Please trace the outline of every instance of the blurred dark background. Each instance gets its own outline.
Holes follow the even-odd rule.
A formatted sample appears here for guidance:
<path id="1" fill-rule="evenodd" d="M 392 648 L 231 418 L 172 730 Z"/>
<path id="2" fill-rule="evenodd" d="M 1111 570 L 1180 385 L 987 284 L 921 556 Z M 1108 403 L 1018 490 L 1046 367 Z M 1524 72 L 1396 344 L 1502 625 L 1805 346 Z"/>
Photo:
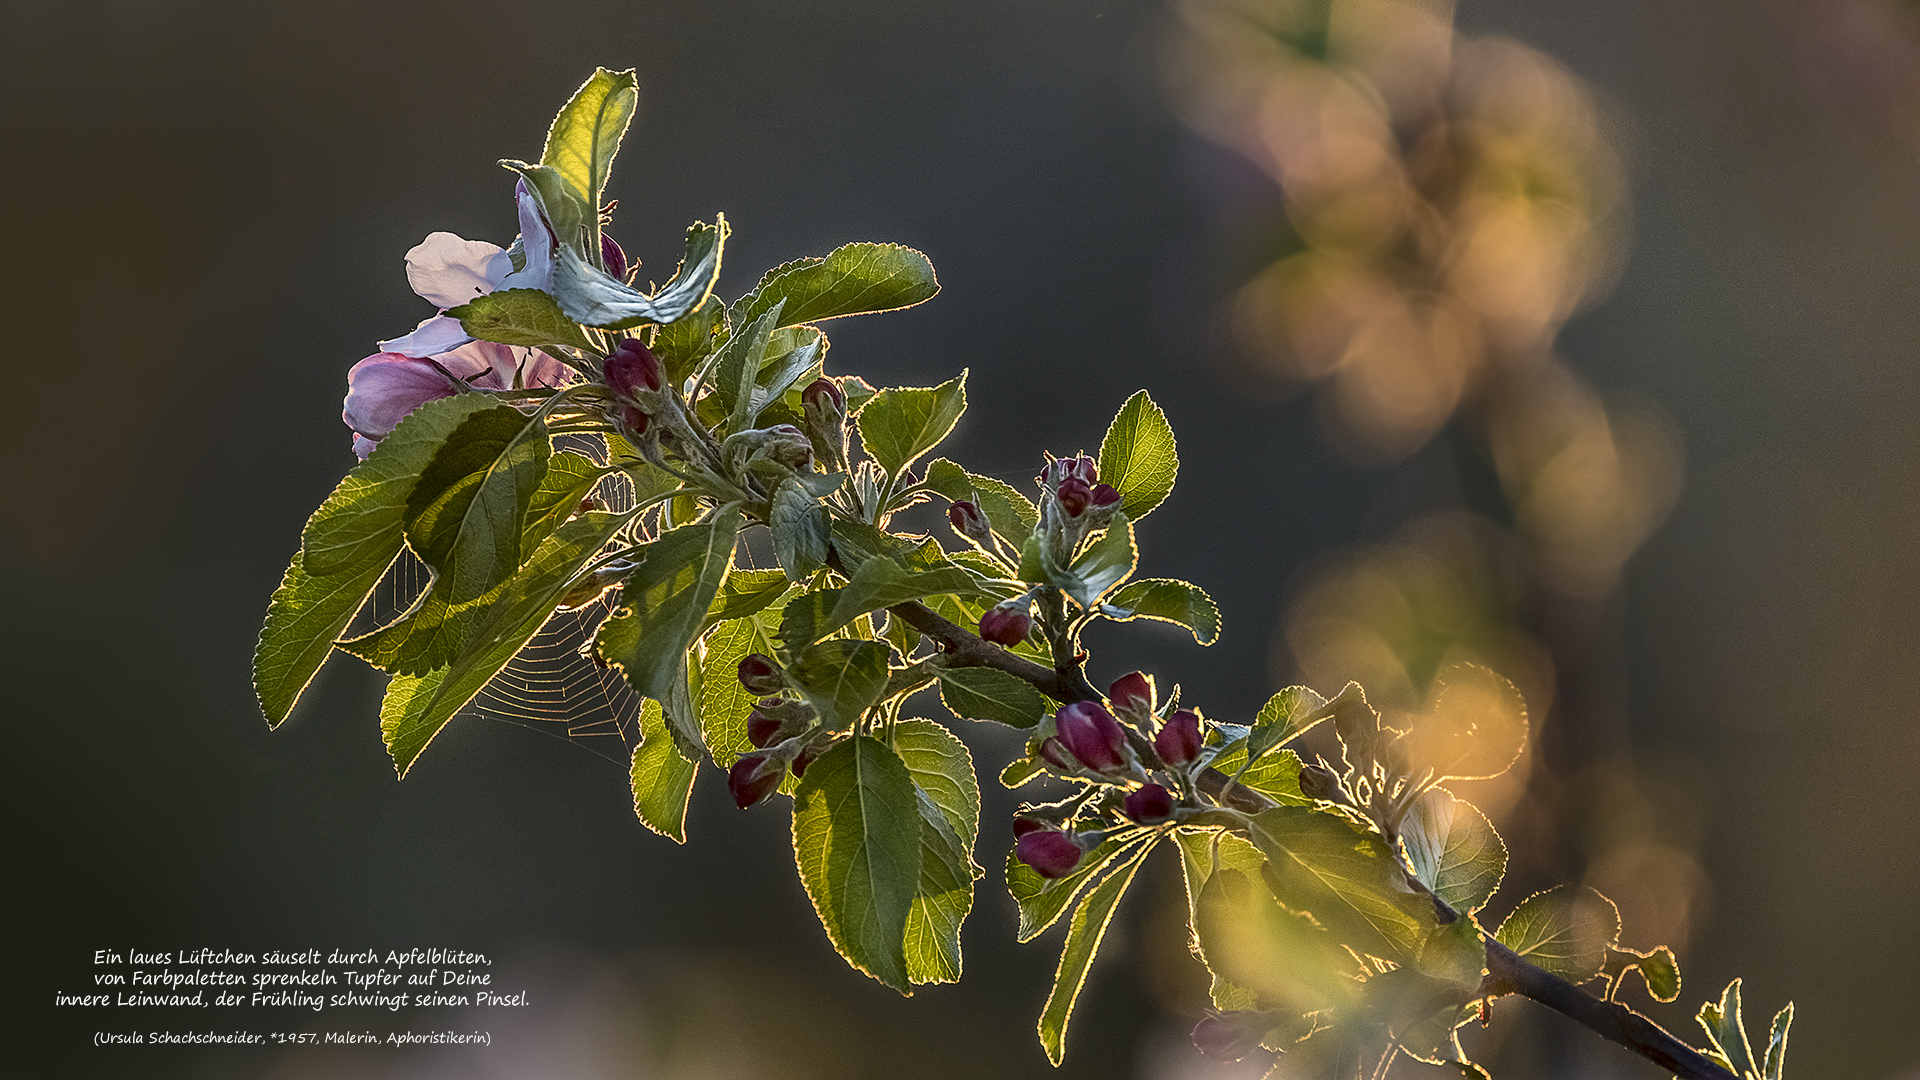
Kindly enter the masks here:
<path id="1" fill-rule="evenodd" d="M 551 113 L 595 64 L 640 69 L 643 105 L 611 181 L 619 240 L 664 278 L 685 224 L 723 209 L 735 226 L 721 292 L 737 296 L 772 264 L 857 239 L 899 240 L 931 255 L 945 290 L 921 309 L 834 326 L 833 371 L 922 386 L 970 367 L 972 405 L 949 450 L 978 469 L 1021 483 L 1047 451 L 1090 449 L 1126 393 L 1149 387 L 1179 434 L 1184 468 L 1172 502 L 1140 528 L 1149 573 L 1199 581 L 1222 603 L 1225 637 L 1204 651 L 1168 627 L 1096 637 L 1096 677 L 1150 665 L 1215 715 L 1248 714 L 1293 672 L 1281 631 L 1309 566 L 1390 534 L 1429 498 L 1401 472 L 1349 463 L 1320 431 L 1311 400 L 1248 375 L 1221 326 L 1228 207 L 1259 178 L 1175 118 L 1159 74 L 1175 19 L 1157 2 L 1030 0 L 959 3 L 9 0 L 0 3 L 0 130 L 12 154 L 3 181 L 14 458 L 0 515 L 0 664 L 11 734 L 6 773 L 9 1050 L 31 1075 L 125 1077 L 1017 1077 L 1052 1075 L 1032 1033 L 1058 944 L 1015 945 L 999 869 L 1010 797 L 990 783 L 964 982 L 902 999 L 846 968 L 827 945 L 794 878 L 781 811 L 734 812 L 711 773 L 696 791 L 686 849 L 634 821 L 621 767 L 565 741 L 501 723 L 455 723 L 405 783 L 395 783 L 375 722 L 381 677 L 347 660 L 330 665 L 282 731 L 266 731 L 247 674 L 259 619 L 309 512 L 353 461 L 337 407 L 348 365 L 429 313 L 405 285 L 401 255 L 433 229 L 508 243 L 515 228 L 499 156 L 535 156 Z M 1916 835 L 1920 476 L 1920 127 L 1912 29 L 1894 5 L 1631 1 L 1596 7 L 1462 0 L 1458 27 L 1544 49 L 1598 89 L 1627 168 L 1632 238 L 1612 296 L 1567 324 L 1559 352 L 1593 386 L 1656 404 L 1686 448 L 1684 487 L 1670 517 L 1625 569 L 1617 696 L 1641 767 L 1705 877 L 1690 899 L 1681 1002 L 1649 1011 L 1687 1036 L 1700 998 L 1742 974 L 1754 1023 L 1795 1000 L 1794 1070 L 1835 1077 L 1918 1076 L 1920 841 Z M 486 951 L 539 1007 L 444 1022 L 495 1031 L 491 1050 L 93 1050 L 91 1031 L 133 1022 L 50 1007 L 53 991 L 83 986 L 94 948 L 448 946 Z M 1062 1076 L 1215 1076 L 1183 1044 L 1204 986 L 1183 952 L 1170 873 L 1131 897 L 1079 1008 Z M 1485 1039 L 1523 1074 L 1659 1075 L 1523 1004 L 1506 1006 Z M 1014 742 L 970 730 L 977 758 L 997 769 Z"/>

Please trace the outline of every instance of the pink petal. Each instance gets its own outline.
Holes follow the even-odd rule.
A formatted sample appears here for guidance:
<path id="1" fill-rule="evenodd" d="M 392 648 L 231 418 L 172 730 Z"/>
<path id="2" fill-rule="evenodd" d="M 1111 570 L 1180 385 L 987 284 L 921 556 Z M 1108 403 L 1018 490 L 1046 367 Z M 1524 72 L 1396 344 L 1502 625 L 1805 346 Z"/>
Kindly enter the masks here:
<path id="1" fill-rule="evenodd" d="M 539 205 L 522 180 L 516 184 L 516 198 L 524 259 L 522 269 L 511 274 L 500 283 L 499 289 L 530 288 L 551 293 L 552 284 L 554 236 L 539 211 Z"/>
<path id="2" fill-rule="evenodd" d="M 458 320 L 439 315 L 423 320 L 413 332 L 398 338 L 377 342 L 382 351 L 413 357 L 433 356 L 448 352 L 473 339 L 467 335 Z"/>
<path id="3" fill-rule="evenodd" d="M 565 364 L 544 352 L 532 350 L 532 355 L 524 364 L 521 370 L 522 384 L 527 387 L 556 387 L 562 385 L 571 376 L 571 369 Z"/>
<path id="4" fill-rule="evenodd" d="M 489 293 L 511 272 L 511 260 L 500 246 L 484 241 L 469 241 L 449 232 L 433 232 L 406 254 L 407 278 L 416 293 L 443 311 L 463 304 L 477 296 Z"/>
<path id="5" fill-rule="evenodd" d="M 497 343 L 474 340 L 435 357 L 449 372 L 469 385 L 480 388 L 499 390 L 510 389 L 524 349 Z"/>
<path id="6" fill-rule="evenodd" d="M 349 372 L 349 389 L 343 404 L 343 420 L 354 431 L 371 439 L 384 438 L 408 414 L 425 402 L 453 395 L 459 388 L 428 361 L 393 353 L 379 353 L 359 361 Z"/>
<path id="7" fill-rule="evenodd" d="M 378 440 L 370 439 L 356 432 L 353 434 L 352 447 L 358 458 L 364 461 L 378 445 Z"/>

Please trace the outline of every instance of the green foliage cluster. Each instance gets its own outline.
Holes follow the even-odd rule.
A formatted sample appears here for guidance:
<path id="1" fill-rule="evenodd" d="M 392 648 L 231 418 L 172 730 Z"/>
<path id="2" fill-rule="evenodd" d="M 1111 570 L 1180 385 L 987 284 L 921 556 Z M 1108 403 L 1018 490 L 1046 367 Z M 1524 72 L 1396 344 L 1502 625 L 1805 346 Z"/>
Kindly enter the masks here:
<path id="1" fill-rule="evenodd" d="M 1679 993 L 1672 952 L 1623 949 L 1617 911 L 1591 888 L 1564 888 L 1529 897 L 1492 931 L 1479 920 L 1504 875 L 1508 852 L 1486 816 L 1441 785 L 1505 772 L 1527 744 L 1526 709 L 1505 679 L 1478 667 L 1453 670 L 1428 713 L 1389 725 L 1354 684 L 1329 699 L 1301 686 L 1279 692 L 1247 723 L 1209 719 L 1141 676 L 1103 697 L 1083 676 L 1082 632 L 1095 621 L 1166 620 L 1209 645 L 1221 632 L 1215 603 L 1195 584 L 1138 576 L 1135 523 L 1169 498 L 1179 468 L 1174 435 L 1145 391 L 1122 404 L 1095 457 L 1047 458 L 1037 499 L 934 454 L 967 408 L 965 373 L 935 387 L 883 387 L 825 373 L 825 320 L 916 305 L 939 290 L 927 258 L 897 244 L 855 244 L 777 267 L 730 304 L 712 294 L 728 229 L 724 219 L 691 227 L 677 274 L 650 293 L 607 272 L 599 237 L 603 188 L 637 93 L 632 73 L 597 72 L 555 120 L 539 163 L 505 162 L 526 181 L 559 241 L 552 289 L 492 292 L 450 312 L 477 339 L 540 348 L 575 372 L 562 387 L 463 392 L 419 406 L 320 505 L 269 608 L 254 667 L 260 705 L 276 726 L 335 648 L 390 674 L 380 729 L 400 774 L 556 613 L 609 599 L 588 649 L 646 698 L 630 766 L 635 812 L 648 827 L 684 843 L 689 793 L 709 760 L 742 806 L 790 796 L 795 866 L 830 941 L 852 966 L 900 992 L 961 977 L 960 929 L 973 904 L 981 798 L 971 753 L 943 722 L 910 714 L 933 693 L 950 716 L 1027 731 L 1027 751 L 1000 774 L 1010 788 L 1044 781 L 1064 796 L 1022 807 L 1006 875 L 1026 941 L 1064 919 L 1065 945 L 1038 1031 L 1050 1059 L 1061 1060 L 1071 1011 L 1112 917 L 1146 857 L 1166 846 L 1184 867 L 1195 950 L 1212 972 L 1215 1009 L 1195 1038 L 1210 1053 L 1278 1053 L 1292 1076 L 1378 1074 L 1399 1056 L 1474 1072 L 1454 1035 L 1492 995 L 1519 991 L 1490 960 L 1511 953 L 1524 970 L 1575 985 L 1604 978 L 1608 1001 L 1634 969 L 1657 1001 Z M 1779 1080 L 1790 1007 L 1757 1063 L 1740 1024 L 1738 984 L 1702 1012 L 1711 1060 L 1736 1075 Z M 404 549 L 431 569 L 430 586 L 392 622 L 347 638 L 347 628 Z M 923 535 L 895 519 L 921 503 L 947 508 L 951 536 Z M 1330 724 L 1339 758 L 1303 758 L 1298 740 Z M 752 566 L 746 541 L 759 534 L 778 565 Z"/>

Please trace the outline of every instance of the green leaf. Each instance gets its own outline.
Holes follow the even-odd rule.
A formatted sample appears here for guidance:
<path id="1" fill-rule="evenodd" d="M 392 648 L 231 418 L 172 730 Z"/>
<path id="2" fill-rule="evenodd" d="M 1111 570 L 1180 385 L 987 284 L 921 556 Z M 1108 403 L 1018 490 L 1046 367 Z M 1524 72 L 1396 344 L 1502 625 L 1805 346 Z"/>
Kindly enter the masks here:
<path id="1" fill-rule="evenodd" d="M 1508 856 L 1503 842 L 1487 818 L 1469 803 L 1456 799 L 1444 789 L 1433 788 L 1416 799 L 1400 829 L 1410 863 L 1420 881 L 1457 912 L 1468 914 L 1479 911 L 1495 893 L 1504 874 Z"/>
<path id="2" fill-rule="evenodd" d="M 777 634 L 783 653 L 797 656 L 800 651 L 831 633 L 830 616 L 837 603 L 840 590 L 835 588 L 823 588 L 801 593 L 789 600 L 783 610 Z"/>
<path id="3" fill-rule="evenodd" d="M 727 329 L 726 306 L 717 296 L 710 295 L 681 318 L 658 328 L 651 348 L 662 364 L 667 380 L 677 386 L 681 385 L 715 349 L 717 340 Z"/>
<path id="4" fill-rule="evenodd" d="M 787 302 L 782 327 L 846 316 L 895 310 L 919 304 L 937 294 L 939 286 L 931 264 L 922 253 L 902 245 L 881 243 L 854 243 L 837 248 L 823 259 L 809 258 L 787 263 L 767 273 L 753 291 L 736 306 L 736 322 L 757 317 L 781 301 Z"/>
<path id="5" fill-rule="evenodd" d="M 1098 470 L 1099 479 L 1117 489 L 1122 497 L 1121 512 L 1137 521 L 1163 502 L 1173 488 L 1179 466 L 1174 435 L 1161 410 L 1143 389 L 1132 396 L 1119 410 L 1101 443 Z"/>
<path id="6" fill-rule="evenodd" d="M 1436 681 L 1439 688 L 1431 710 L 1411 719 L 1411 729 L 1392 747 L 1397 766 L 1403 775 L 1419 775 L 1430 768 L 1435 778 L 1482 779 L 1502 775 L 1519 757 L 1528 742 L 1528 722 L 1525 702 L 1507 679 L 1479 665 L 1461 664 L 1447 668 Z"/>
<path id="7" fill-rule="evenodd" d="M 907 569 L 891 558 L 872 558 L 861 564 L 841 590 L 832 612 L 829 630 L 847 624 L 867 612 L 938 594 L 976 593 L 974 578 L 963 569 L 950 563 L 927 569 Z"/>
<path id="8" fill-rule="evenodd" d="M 1674 953 L 1664 945 L 1648 951 L 1619 947 L 1609 949 L 1603 974 L 1611 984 L 1607 999 L 1616 999 L 1627 971 L 1638 971 L 1650 997 L 1659 1002 L 1668 1003 L 1677 999 L 1681 986 L 1681 979 Z"/>
<path id="9" fill-rule="evenodd" d="M 969 472 L 948 459 L 940 458 L 929 463 L 926 470 L 926 485 L 952 501 L 970 501 L 979 507 L 993 529 L 1015 549 L 1019 549 L 1038 522 L 1038 509 L 1012 486 L 993 478 Z"/>
<path id="10" fill-rule="evenodd" d="M 1064 913 L 1092 882 L 1097 881 L 1119 861 L 1140 849 L 1154 834 L 1144 830 L 1129 830 L 1117 836 L 1110 837 L 1084 855 L 1075 870 L 1061 878 L 1047 879 L 1016 857 L 1016 850 L 1009 850 L 1006 863 L 1006 883 L 1020 913 L 1017 940 L 1024 943 L 1041 934 Z"/>
<path id="11" fill-rule="evenodd" d="M 1743 1080 L 1760 1075 L 1760 1067 L 1756 1065 L 1744 1025 L 1741 1009 L 1741 980 L 1736 978 L 1727 986 L 1719 1003 L 1708 1002 L 1703 1004 L 1697 1016 L 1698 1021 L 1707 1033 L 1713 1050 L 1732 1073 Z M 1784 1056 L 1785 1032 L 1781 1031 L 1781 1051 Z M 1785 1013 L 1790 1024 L 1791 1013 Z"/>
<path id="12" fill-rule="evenodd" d="M 738 678 L 739 663 L 748 655 L 757 651 L 759 632 L 753 618 L 742 618 L 721 623 L 706 637 L 705 652 L 700 668 L 700 685 L 697 704 L 705 744 L 717 765 L 725 768 L 752 749 L 746 730 L 746 721 L 758 697 L 747 691 Z"/>
<path id="13" fill-rule="evenodd" d="M 563 313 L 578 324 L 605 329 L 622 329 L 646 323 L 670 324 L 696 310 L 709 296 L 720 271 L 722 252 L 729 228 L 724 216 L 717 216 L 714 224 L 695 223 L 687 231 L 685 256 L 674 278 L 650 297 L 595 268 L 568 244 L 562 243 L 554 269 L 553 294 Z"/>
<path id="14" fill-rule="evenodd" d="M 915 984 L 957 982 L 961 975 L 960 929 L 973 904 L 973 882 L 983 874 L 971 857 L 978 830 L 979 792 L 971 757 L 965 745 L 939 724 L 923 719 L 908 719 L 895 724 L 891 738 L 916 785 L 921 821 L 921 874 L 904 933 L 904 949 L 908 978 Z"/>
<path id="15" fill-rule="evenodd" d="M 777 559 L 790 581 L 799 582 L 809 577 L 824 565 L 829 553 L 831 529 L 826 509 L 797 478 L 787 477 L 777 486 L 771 501 L 769 526 Z"/>
<path id="16" fill-rule="evenodd" d="M 1306 912 L 1343 942 L 1369 954 L 1403 964 L 1413 961 L 1437 920 L 1432 903 L 1407 886 L 1396 861 L 1378 835 L 1332 813 L 1304 807 L 1284 806 L 1262 812 L 1253 821 L 1252 839 L 1269 860 L 1268 883 L 1278 900 L 1292 910 Z"/>
<path id="17" fill-rule="evenodd" d="M 1789 1033 L 1794 1013 L 1793 1006 L 1790 1002 L 1774 1016 L 1770 1026 L 1768 1051 L 1765 1056 L 1761 1080 L 1782 1080 Z"/>
<path id="18" fill-rule="evenodd" d="M 1264 754 L 1243 771 L 1241 767 L 1246 760 L 1244 739 L 1226 745 L 1211 764 L 1217 769 L 1237 778 L 1239 784 L 1263 794 L 1283 805 L 1308 806 L 1314 802 L 1302 793 L 1299 785 L 1300 759 L 1294 751 L 1288 750 Z"/>
<path id="19" fill-rule="evenodd" d="M 796 791 L 792 822 L 793 845 L 800 878 L 832 943 L 850 965 L 905 994 L 910 988 L 903 940 L 921 877 L 922 825 L 917 789 L 903 759 L 878 740 L 857 734 L 832 746 L 810 765 Z"/>
<path id="20" fill-rule="evenodd" d="M 1217 1008 L 1261 1008 L 1303 1013 L 1342 1007 L 1355 997 L 1352 956 L 1307 917 L 1281 907 L 1263 881 L 1264 856 L 1251 843 L 1234 834 L 1179 833 L 1183 872 L 1187 887 L 1190 919 L 1202 959 L 1214 976 L 1213 993 Z"/>
<path id="21" fill-rule="evenodd" d="M 766 355 L 755 378 L 745 426 L 752 426 L 762 412 L 784 396 L 805 376 L 812 374 L 818 377 L 822 356 L 827 346 L 825 334 L 811 328 L 802 327 L 780 330 L 771 335 Z"/>
<path id="22" fill-rule="evenodd" d="M 686 843 L 685 825 L 686 813 L 697 771 L 697 764 L 681 756 L 667 729 L 660 703 L 647 698 L 643 703 L 639 721 L 643 739 L 633 752 L 630 775 L 636 815 L 646 827 L 679 843 Z"/>
<path id="23" fill-rule="evenodd" d="M 483 341 L 530 347 L 565 346 L 587 352 L 598 351 L 579 326 L 566 316 L 549 294 L 532 288 L 516 288 L 483 295 L 447 311 L 448 316 L 458 319 L 468 335 Z"/>
<path id="24" fill-rule="evenodd" d="M 967 375 L 964 371 L 956 378 L 932 388 L 891 388 L 882 390 L 869 401 L 856 418 L 863 446 L 891 477 L 930 450 L 949 434 L 966 406 L 965 382 Z"/>
<path id="25" fill-rule="evenodd" d="M 1002 771 L 999 777 L 1001 784 L 1008 789 L 1016 789 L 1036 778 L 1046 775 L 1046 769 L 1042 763 L 1032 758 L 1018 758 L 1008 764 Z"/>
<path id="26" fill-rule="evenodd" d="M 1153 844 L 1146 843 L 1089 893 L 1072 917 L 1051 992 L 1038 1023 L 1040 1039 L 1051 1063 L 1058 1066 L 1064 1058 L 1064 1038 L 1074 1005 L 1118 903 Z"/>
<path id="27" fill-rule="evenodd" d="M 1049 710 L 1048 700 L 1028 682 L 1007 672 L 985 667 L 958 667 L 943 669 L 940 674 L 940 691 L 943 704 L 954 716 L 965 719 L 995 722 L 1022 729 L 1032 729 Z"/>
<path id="28" fill-rule="evenodd" d="M 1213 644 L 1218 638 L 1220 628 L 1218 610 L 1209 596 L 1196 585 L 1173 579 L 1142 579 L 1129 583 L 1113 595 L 1102 607 L 1102 614 L 1117 621 L 1145 618 L 1171 622 L 1189 629 L 1198 643 L 1204 646 Z"/>
<path id="29" fill-rule="evenodd" d="M 841 638 L 819 642 L 805 648 L 788 670 L 789 676 L 818 713 L 824 725 L 833 730 L 850 730 L 865 711 L 878 701 L 888 678 L 887 647 L 879 642 Z"/>
<path id="30" fill-rule="evenodd" d="M 1320 721 L 1328 703 L 1318 694 L 1305 686 L 1292 686 L 1279 691 L 1262 706 L 1248 735 L 1249 748 L 1256 758 L 1299 735 Z"/>
<path id="31" fill-rule="evenodd" d="M 1528 897 L 1502 924 L 1493 936 L 1524 959 L 1549 972 L 1576 984 L 1592 979 L 1602 971 L 1610 948 L 1617 948 L 1620 925 L 1618 911 L 1612 902 L 1589 886 L 1562 886 Z"/>
<path id="32" fill-rule="evenodd" d="M 747 324 L 743 330 L 729 338 L 715 359 L 713 365 L 713 384 L 721 404 L 729 415 L 724 431 L 730 434 L 749 428 L 753 381 L 764 358 L 779 313 L 776 309 Z"/>
<path id="33" fill-rule="evenodd" d="M 711 605 L 704 624 L 709 628 L 723 621 L 747 617 L 767 608 L 787 592 L 790 586 L 783 571 L 775 569 L 756 569 L 735 567 L 729 574 Z"/>
<path id="34" fill-rule="evenodd" d="M 522 177 L 558 241 L 561 251 L 577 250 L 582 240 L 582 229 L 591 214 L 597 214 L 597 209 L 589 206 L 575 193 L 571 184 L 559 170 L 549 165 L 537 165 L 513 159 L 501 159 L 499 163 Z"/>
<path id="35" fill-rule="evenodd" d="M 391 674 L 421 675 L 451 663 L 485 621 L 491 607 L 505 589 L 504 583 L 467 602 L 450 604 L 437 586 L 426 589 L 406 612 L 387 625 L 340 643 L 340 648 Z M 600 468 L 580 455 L 562 451 L 550 459 L 547 474 L 530 502 L 521 545 L 522 550 L 533 551 L 566 519 L 574 514 L 601 475 Z"/>
<path id="36" fill-rule="evenodd" d="M 833 547 L 849 571 L 856 572 L 870 559 L 883 555 L 904 561 L 914 554 L 916 548 L 912 543 L 865 522 L 836 518 L 833 523 Z"/>
<path id="37" fill-rule="evenodd" d="M 614 72 L 598 67 L 555 117 L 547 136 L 541 164 L 555 169 L 567 183 L 574 196 L 595 213 L 601 205 L 611 165 L 638 103 L 637 75 L 634 70 Z"/>
<path id="38" fill-rule="evenodd" d="M 434 586 L 449 603 L 457 604 L 476 599 L 505 581 L 520 565 L 524 551 L 521 543 L 526 512 L 545 475 L 552 447 L 543 421 L 529 418 L 510 406 L 501 405 L 469 416 L 447 439 L 420 477 L 409 499 L 405 530 L 408 544 L 434 571 Z"/>
<path id="39" fill-rule="evenodd" d="M 338 574 L 320 577 L 308 574 L 303 567 L 303 554 L 297 550 L 278 588 L 273 593 L 254 656 L 253 677 L 256 695 L 271 728 L 285 721 L 301 694 L 333 650 L 335 640 L 353 618 L 386 571 L 398 547 L 398 534 L 387 562 L 365 561 Z"/>
<path id="40" fill-rule="evenodd" d="M 1132 573 L 1136 560 L 1132 526 L 1125 514 L 1116 514 L 1105 533 L 1088 545 L 1063 578 L 1056 577 L 1055 584 L 1066 592 L 1083 608 L 1091 608 L 1111 589 Z"/>
<path id="41" fill-rule="evenodd" d="M 699 635 L 707 613 L 727 575 L 742 514 L 730 508 L 705 522 L 687 524 L 666 532 L 633 556 L 637 565 L 622 590 L 620 606 L 601 624 L 594 647 L 607 662 L 620 668 L 635 691 L 646 697 L 665 699 L 685 665 L 687 653 Z"/>
<path id="42" fill-rule="evenodd" d="M 580 568 L 595 555 L 624 519 L 622 515 L 590 512 L 565 523 L 539 548 L 489 608 L 485 621 L 476 627 L 459 655 L 447 666 L 420 676 L 394 676 L 381 706 L 382 736 L 402 777 L 447 721 L 470 701 L 546 622 Z"/>
<path id="43" fill-rule="evenodd" d="M 427 403 L 404 418 L 367 459 L 349 473 L 310 518 L 303 532 L 302 559 L 304 572 L 315 577 L 331 577 L 364 571 L 369 564 L 388 565 L 400 547 L 409 499 L 422 473 L 446 439 L 472 415 L 496 407 L 496 401 L 486 394 L 459 394 Z"/>

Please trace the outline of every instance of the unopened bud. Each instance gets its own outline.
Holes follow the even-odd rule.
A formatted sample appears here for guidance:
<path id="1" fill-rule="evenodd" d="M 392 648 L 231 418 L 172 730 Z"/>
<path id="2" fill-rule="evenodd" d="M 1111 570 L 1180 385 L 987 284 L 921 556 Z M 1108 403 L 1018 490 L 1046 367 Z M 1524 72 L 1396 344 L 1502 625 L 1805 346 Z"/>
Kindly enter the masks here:
<path id="1" fill-rule="evenodd" d="M 1058 737 L 1049 737 L 1042 742 L 1038 751 L 1041 758 L 1062 771 L 1072 772 L 1078 770 L 1079 763 Z"/>
<path id="2" fill-rule="evenodd" d="M 799 472 L 811 470 L 813 458 L 813 446 L 807 436 L 796 427 L 786 424 L 780 424 L 767 429 L 770 435 L 761 451 L 766 457 Z"/>
<path id="3" fill-rule="evenodd" d="M 1073 838 L 1062 832 L 1049 829 L 1041 829 L 1028 832 L 1018 838 L 1015 848 L 1016 858 L 1031 867 L 1044 878 L 1057 879 L 1072 873 L 1082 858 L 1083 852 Z"/>
<path id="4" fill-rule="evenodd" d="M 1155 825 L 1170 819 L 1174 811 L 1174 804 L 1170 791 L 1160 784 L 1150 783 L 1128 794 L 1123 801 L 1124 812 L 1128 818 L 1141 825 Z"/>
<path id="5" fill-rule="evenodd" d="M 1154 737 L 1155 752 L 1164 764 L 1171 766 L 1184 765 L 1196 759 L 1202 746 L 1202 738 L 1198 715 L 1190 710 L 1181 709 L 1172 714 Z"/>
<path id="6" fill-rule="evenodd" d="M 986 544 L 990 542 L 991 530 L 988 521 L 976 505 L 969 501 L 955 501 L 950 507 L 948 513 L 949 522 L 955 532 L 977 543 Z"/>
<path id="7" fill-rule="evenodd" d="M 1032 626 L 1031 616 L 1025 611 L 1017 608 L 995 607 L 984 613 L 980 620 L 979 632 L 983 639 L 1007 647 L 1014 646 L 1025 640 Z"/>
<path id="8" fill-rule="evenodd" d="M 1107 773 L 1123 772 L 1129 767 L 1124 753 L 1125 733 L 1119 724 L 1106 709 L 1093 702 L 1081 701 L 1064 706 L 1055 716 L 1059 739 L 1067 751 L 1084 766 L 1096 772 Z"/>
<path id="9" fill-rule="evenodd" d="M 1059 483 L 1056 492 L 1056 496 L 1060 505 L 1069 517 L 1079 517 L 1091 503 L 1091 490 L 1088 484 L 1072 475 Z"/>
<path id="10" fill-rule="evenodd" d="M 1105 509 L 1119 504 L 1122 500 L 1122 496 L 1116 489 L 1109 485 L 1103 483 L 1092 485 L 1089 494 L 1090 505 L 1096 509 Z"/>
<path id="11" fill-rule="evenodd" d="M 805 407 L 826 412 L 830 410 L 844 414 L 845 404 L 845 395 L 835 382 L 823 377 L 808 385 L 802 392 L 802 400 Z"/>
<path id="12" fill-rule="evenodd" d="M 1049 827 L 1044 822 L 1022 817 L 1015 817 L 1012 821 L 1012 830 L 1016 839 L 1029 833 Z"/>
<path id="13" fill-rule="evenodd" d="M 608 274 L 614 278 L 624 280 L 628 267 L 627 257 L 619 244 L 609 235 L 603 232 L 600 239 L 602 261 Z"/>
<path id="14" fill-rule="evenodd" d="M 620 410 L 620 419 L 629 434 L 636 438 L 644 437 L 651 423 L 651 418 L 647 413 L 633 405 L 621 405 Z"/>
<path id="15" fill-rule="evenodd" d="M 1094 458 L 1086 455 L 1079 455 L 1068 461 L 1068 475 L 1078 479 L 1091 486 L 1097 479 L 1097 463 Z"/>
<path id="16" fill-rule="evenodd" d="M 797 779 L 802 778 L 806 770 L 818 755 L 816 750 L 809 748 L 797 755 L 791 765 L 792 774 Z"/>
<path id="17" fill-rule="evenodd" d="M 664 374 L 659 359 L 637 338 L 629 337 L 621 340 L 605 363 L 603 370 L 606 384 L 619 398 L 631 402 L 637 402 L 641 391 L 656 392 L 663 386 Z"/>
<path id="18" fill-rule="evenodd" d="M 754 710 L 747 717 L 746 729 L 750 744 L 757 749 L 764 749 L 776 742 L 785 725 L 782 718 Z"/>
<path id="19" fill-rule="evenodd" d="M 1152 712 L 1154 695 L 1152 683 L 1144 673 L 1136 671 L 1119 678 L 1111 684 L 1108 696 L 1116 711 L 1126 714 Z"/>
<path id="20" fill-rule="evenodd" d="M 765 655 L 754 653 L 743 658 L 738 665 L 738 677 L 745 690 L 756 695 L 768 695 L 776 693 L 785 686 L 779 668 Z"/>
<path id="21" fill-rule="evenodd" d="M 782 770 L 764 768 L 769 759 L 764 755 L 749 755 L 739 759 L 731 768 L 728 775 L 728 787 L 738 807 L 744 810 L 764 800 L 778 788 Z"/>

